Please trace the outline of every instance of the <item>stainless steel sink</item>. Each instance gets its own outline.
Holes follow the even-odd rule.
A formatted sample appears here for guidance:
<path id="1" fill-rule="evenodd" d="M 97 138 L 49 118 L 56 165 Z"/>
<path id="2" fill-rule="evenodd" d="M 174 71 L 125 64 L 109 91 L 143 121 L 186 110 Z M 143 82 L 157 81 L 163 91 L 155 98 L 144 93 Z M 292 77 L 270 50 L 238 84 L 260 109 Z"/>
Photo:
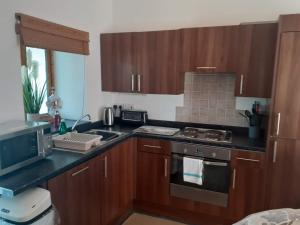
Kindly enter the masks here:
<path id="1" fill-rule="evenodd" d="M 97 135 L 101 135 L 102 137 L 101 141 L 106 141 L 104 142 L 110 141 L 121 136 L 123 134 L 119 132 L 114 132 L 105 130 L 97 129 L 93 129 L 91 130 L 85 131 L 84 133 L 88 134 Z"/>

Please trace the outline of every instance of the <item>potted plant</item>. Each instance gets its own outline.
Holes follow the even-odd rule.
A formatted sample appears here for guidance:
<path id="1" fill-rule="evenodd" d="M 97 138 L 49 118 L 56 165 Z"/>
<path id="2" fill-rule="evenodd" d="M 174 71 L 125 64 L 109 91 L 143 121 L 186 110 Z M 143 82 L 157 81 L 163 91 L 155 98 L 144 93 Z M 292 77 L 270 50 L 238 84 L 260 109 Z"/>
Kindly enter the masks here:
<path id="1" fill-rule="evenodd" d="M 46 94 L 46 83 L 44 83 L 42 87 L 39 87 L 37 80 L 38 72 L 38 62 L 32 61 L 33 62 L 28 65 L 28 67 L 24 66 L 22 66 L 21 71 L 22 76 L 23 96 L 24 109 L 26 114 L 26 120 L 29 121 L 34 121 L 39 120 L 40 116 L 40 114 L 39 113 Z"/>

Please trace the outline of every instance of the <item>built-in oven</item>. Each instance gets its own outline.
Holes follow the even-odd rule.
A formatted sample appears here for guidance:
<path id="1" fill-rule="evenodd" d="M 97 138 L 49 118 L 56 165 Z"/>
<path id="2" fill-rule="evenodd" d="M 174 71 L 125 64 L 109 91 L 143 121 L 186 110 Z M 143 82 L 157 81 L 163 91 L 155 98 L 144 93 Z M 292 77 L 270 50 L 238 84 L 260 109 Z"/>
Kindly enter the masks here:
<path id="1" fill-rule="evenodd" d="M 172 158 L 171 171 L 170 186 L 171 196 L 217 205 L 218 206 L 227 207 L 230 182 L 230 165 L 231 149 L 222 147 L 198 144 L 193 144 L 182 142 L 172 142 Z M 201 173 L 202 180 L 201 185 L 196 183 L 186 182 L 184 179 L 184 157 L 188 158 L 197 159 L 202 162 L 202 169 Z"/>

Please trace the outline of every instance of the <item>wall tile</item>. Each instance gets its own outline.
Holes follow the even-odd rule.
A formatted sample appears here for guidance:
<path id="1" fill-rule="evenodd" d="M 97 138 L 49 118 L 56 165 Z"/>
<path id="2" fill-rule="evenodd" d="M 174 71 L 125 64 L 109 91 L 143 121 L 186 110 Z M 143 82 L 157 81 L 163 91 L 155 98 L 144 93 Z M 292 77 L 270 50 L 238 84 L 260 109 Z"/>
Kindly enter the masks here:
<path id="1" fill-rule="evenodd" d="M 234 94 L 235 86 L 235 75 L 229 75 L 220 74 L 216 75 L 196 75 L 188 72 L 185 77 L 184 106 L 176 108 L 176 121 L 201 123 L 226 125 L 247 127 L 247 122 L 238 112 L 235 108 L 236 103 Z"/>

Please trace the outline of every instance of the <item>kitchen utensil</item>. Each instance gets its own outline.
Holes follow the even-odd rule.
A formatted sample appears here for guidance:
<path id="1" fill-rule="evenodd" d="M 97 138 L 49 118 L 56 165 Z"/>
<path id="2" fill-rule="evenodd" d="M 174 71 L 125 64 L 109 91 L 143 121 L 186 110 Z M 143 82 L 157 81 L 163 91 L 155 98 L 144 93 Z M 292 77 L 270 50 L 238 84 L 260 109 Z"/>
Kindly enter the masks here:
<path id="1" fill-rule="evenodd" d="M 103 113 L 103 124 L 106 126 L 113 126 L 114 124 L 114 111 L 112 107 L 105 107 Z"/>
<path id="2" fill-rule="evenodd" d="M 148 119 L 148 115 L 147 111 L 141 110 L 122 110 L 121 115 L 121 120 L 123 123 L 138 124 L 143 125 L 141 124 L 146 124 Z"/>
<path id="3" fill-rule="evenodd" d="M 249 110 L 245 110 L 245 114 L 250 120 L 252 115 L 251 112 Z"/>

